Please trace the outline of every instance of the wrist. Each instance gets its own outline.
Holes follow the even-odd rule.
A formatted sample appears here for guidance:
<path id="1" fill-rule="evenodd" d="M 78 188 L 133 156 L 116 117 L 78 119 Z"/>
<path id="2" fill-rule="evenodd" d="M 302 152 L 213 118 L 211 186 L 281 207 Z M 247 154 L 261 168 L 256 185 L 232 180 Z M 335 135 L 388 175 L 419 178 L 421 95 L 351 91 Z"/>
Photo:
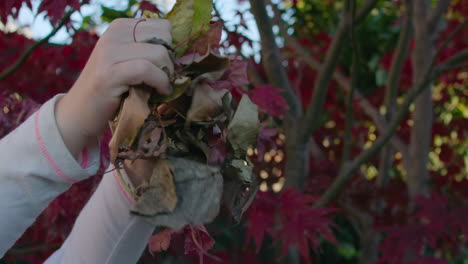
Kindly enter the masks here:
<path id="1" fill-rule="evenodd" d="M 79 117 L 75 114 L 80 112 L 72 108 L 73 104 L 70 103 L 70 99 L 67 93 L 66 95 L 58 99 L 55 106 L 55 117 L 58 128 L 64 142 L 70 152 L 77 160 L 83 149 L 94 141 L 96 137 L 95 136 L 87 135 L 80 129 L 81 127 Z"/>

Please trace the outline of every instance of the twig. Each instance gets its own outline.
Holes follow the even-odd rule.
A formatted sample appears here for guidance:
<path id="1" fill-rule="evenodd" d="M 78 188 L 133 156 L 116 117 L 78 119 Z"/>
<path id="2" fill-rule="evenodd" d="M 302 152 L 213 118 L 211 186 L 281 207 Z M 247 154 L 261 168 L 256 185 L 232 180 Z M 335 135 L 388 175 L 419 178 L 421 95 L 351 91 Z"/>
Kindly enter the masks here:
<path id="1" fill-rule="evenodd" d="M 304 49 L 300 43 L 294 38 L 288 35 L 284 22 L 280 18 L 278 9 L 273 6 L 273 11 L 276 13 L 275 18 L 282 35 L 287 43 L 298 55 L 297 57 L 303 60 L 309 67 L 318 71 L 322 68 L 322 64 Z M 385 131 L 386 123 L 378 111 L 365 97 L 360 94 L 358 90 L 354 91 L 355 98 L 364 111 L 371 119 L 382 134 Z M 344 92 L 349 93 L 351 89 L 351 84 L 347 76 L 335 69 L 333 73 L 332 77 L 338 84 L 338 85 Z M 399 151 L 403 153 L 406 149 L 406 145 L 401 139 L 396 136 L 394 136 L 391 141 L 392 145 Z"/>
<path id="2" fill-rule="evenodd" d="M 451 2 L 451 0 L 439 0 L 436 6 L 432 11 L 430 16 L 429 17 L 427 25 L 429 29 L 432 29 L 437 26 L 437 24 L 440 18 L 447 9 L 449 6 Z"/>
<path id="3" fill-rule="evenodd" d="M 279 53 L 279 49 L 276 43 L 275 35 L 272 30 L 272 23 L 270 18 L 267 13 L 264 0 L 250 0 L 252 13 L 253 13 L 259 29 L 261 40 L 264 63 L 263 63 L 266 74 L 271 84 L 281 89 L 282 94 L 289 106 L 289 115 L 295 118 L 301 116 L 302 112 L 301 105 L 290 84 Z"/>
<path id="4" fill-rule="evenodd" d="M 405 1 L 406 14 L 405 14 L 403 27 L 400 33 L 395 53 L 394 54 L 388 77 L 386 94 L 385 95 L 385 122 L 388 123 L 392 120 L 395 109 L 397 93 L 404 62 L 407 57 L 410 46 L 411 30 L 412 26 L 411 21 L 411 14 L 412 7 L 410 2 Z M 379 176 L 377 179 L 377 185 L 382 188 L 386 183 L 389 175 L 388 171 L 391 165 L 392 150 L 391 146 L 385 146 L 382 152 L 379 167 Z M 407 158 L 407 147 L 398 150 Z"/>
<path id="5" fill-rule="evenodd" d="M 350 26 L 349 19 L 349 10 L 344 10 L 343 17 L 338 26 L 338 29 L 325 57 L 325 59 L 314 84 L 314 91 L 312 100 L 307 109 L 304 117 L 301 121 L 302 125 L 300 138 L 305 142 L 314 129 L 314 126 L 322 111 L 329 84 L 338 61 L 339 56 L 343 47 L 345 37 Z M 370 0 L 365 2 L 365 3 L 357 13 L 356 19 L 361 19 L 366 16 L 377 2 L 374 0 Z"/>
<path id="6" fill-rule="evenodd" d="M 1 73 L 0 74 L 0 81 L 5 79 L 17 71 L 27 60 L 34 51 L 40 46 L 45 43 L 49 41 L 49 39 L 55 35 L 68 21 L 74 10 L 69 10 L 61 20 L 57 26 L 45 37 L 39 41 L 33 44 L 13 65 L 6 69 Z"/>
<path id="7" fill-rule="evenodd" d="M 363 164 L 376 154 L 390 139 L 394 134 L 403 118 L 408 114 L 410 106 L 421 92 L 428 88 L 433 80 L 442 74 L 447 71 L 464 65 L 464 60 L 468 59 L 468 49 L 466 49 L 453 56 L 437 67 L 429 68 L 426 73 L 426 78 L 412 89 L 407 94 L 403 103 L 396 115 L 388 127 L 386 131 L 382 136 L 378 138 L 370 148 L 363 152 L 350 163 L 349 163 L 341 169 L 339 175 L 332 184 L 314 205 L 315 208 L 324 206 L 334 199 L 338 195 L 340 191 L 351 177 L 358 169 Z"/>
<path id="8" fill-rule="evenodd" d="M 460 31 L 464 29 L 464 27 L 468 25 L 468 19 L 465 19 L 463 22 L 458 25 L 456 29 L 452 31 L 442 43 L 437 50 L 435 56 L 435 58 L 438 58 L 446 47 L 449 45 L 451 40 L 453 40 L 454 37 L 457 36 Z M 435 60 L 432 62 L 434 63 L 437 61 Z"/>
<path id="9" fill-rule="evenodd" d="M 352 46 L 353 53 L 352 57 L 351 76 L 352 79 L 351 84 L 351 88 L 349 92 L 347 101 L 346 106 L 346 119 L 344 140 L 343 147 L 343 152 L 341 165 L 343 166 L 347 163 L 350 158 L 351 149 L 352 145 L 352 137 L 351 133 L 353 122 L 354 117 L 353 116 L 354 93 L 357 83 L 359 72 L 359 48 L 355 38 L 355 30 L 354 26 L 355 12 L 355 7 L 356 3 L 355 0 L 350 1 L 352 11 L 351 12 L 351 28 L 349 36 Z"/>
<path id="10" fill-rule="evenodd" d="M 358 24 L 359 23 L 365 18 L 376 5 L 378 1 L 379 0 L 366 0 L 365 2 L 357 12 L 356 16 L 354 20 L 354 23 Z"/>

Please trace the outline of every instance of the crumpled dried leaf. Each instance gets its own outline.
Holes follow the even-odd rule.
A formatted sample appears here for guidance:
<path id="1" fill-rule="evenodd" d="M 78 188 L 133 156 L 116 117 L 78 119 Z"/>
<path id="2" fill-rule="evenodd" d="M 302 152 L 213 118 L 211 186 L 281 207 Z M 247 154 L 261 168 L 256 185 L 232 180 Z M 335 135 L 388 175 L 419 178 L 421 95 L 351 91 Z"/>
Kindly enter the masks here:
<path id="1" fill-rule="evenodd" d="M 219 168 L 201 163 L 189 160 L 185 158 L 177 158 L 169 157 L 168 159 L 172 166 L 178 201 L 174 211 L 168 214 L 163 213 L 150 217 L 143 218 L 156 226 L 166 227 L 179 230 L 186 225 L 200 225 L 211 221 L 218 215 L 221 200 L 223 185 L 223 177 Z"/>
<path id="2" fill-rule="evenodd" d="M 252 181 L 252 174 L 253 164 L 251 163 L 247 160 L 236 159 L 231 161 L 231 166 L 237 169 L 238 175 L 239 178 L 244 182 L 248 183 Z"/>
<path id="3" fill-rule="evenodd" d="M 209 25 L 209 29 L 206 33 L 195 40 L 187 52 L 187 53 L 191 53 L 206 54 L 210 49 L 214 49 L 219 48 L 219 44 L 221 40 L 222 33 L 224 22 L 222 21 L 213 22 Z"/>
<path id="4" fill-rule="evenodd" d="M 251 204 L 259 188 L 259 183 L 257 179 L 255 179 L 249 183 L 243 182 L 239 177 L 234 175 L 229 176 L 225 178 L 223 189 L 223 204 L 225 208 L 229 211 L 234 220 L 238 223 L 241 221 L 242 216 L 247 210 Z"/>
<path id="5" fill-rule="evenodd" d="M 177 202 L 177 198 L 173 178 L 173 172 L 169 161 L 162 159 L 156 159 L 154 163 L 152 174 L 149 183 L 145 183 L 137 189 L 141 194 L 137 202 L 132 211 L 134 213 L 145 216 L 154 216 L 158 214 L 172 212 L 176 206 Z"/>
<path id="6" fill-rule="evenodd" d="M 109 145 L 111 162 L 115 162 L 118 156 L 119 150 L 123 148 L 129 149 L 131 146 L 140 128 L 151 111 L 148 105 L 148 100 L 150 96 L 150 92 L 149 90 L 133 87 L 129 89 L 129 95 L 124 101 L 119 113 L 112 126 L 113 135 Z"/>
<path id="7" fill-rule="evenodd" d="M 168 144 L 167 139 L 165 136 L 164 130 L 166 126 L 173 124 L 176 120 L 167 120 L 163 121 L 159 118 L 153 114 L 150 114 L 146 120 L 137 134 L 130 149 L 120 149 L 118 156 L 118 160 L 134 160 L 142 158 L 156 158 L 162 155 L 166 150 Z"/>
<path id="8" fill-rule="evenodd" d="M 184 66 L 183 74 L 189 75 L 195 78 L 206 73 L 219 72 L 219 77 L 213 81 L 219 79 L 230 66 L 230 60 L 225 56 L 220 55 L 216 53 L 212 50 L 210 50 L 204 54 L 194 53 L 188 54 L 178 59 L 176 63 Z"/>
<path id="9" fill-rule="evenodd" d="M 209 85 L 205 83 L 200 83 L 194 87 L 194 92 L 193 94 L 191 106 L 187 113 L 187 122 L 197 121 L 204 122 L 211 121 L 220 114 L 221 114 L 223 110 L 223 106 L 222 99 L 224 95 L 229 91 L 225 90 L 215 90 Z"/>
<path id="10" fill-rule="evenodd" d="M 260 124 L 258 116 L 258 107 L 254 104 L 252 102 L 246 94 L 244 94 L 241 100 L 235 113 L 233 118 L 228 127 L 228 139 L 237 157 L 241 157 L 244 156 L 249 146 L 254 144 L 258 135 L 259 131 Z"/>

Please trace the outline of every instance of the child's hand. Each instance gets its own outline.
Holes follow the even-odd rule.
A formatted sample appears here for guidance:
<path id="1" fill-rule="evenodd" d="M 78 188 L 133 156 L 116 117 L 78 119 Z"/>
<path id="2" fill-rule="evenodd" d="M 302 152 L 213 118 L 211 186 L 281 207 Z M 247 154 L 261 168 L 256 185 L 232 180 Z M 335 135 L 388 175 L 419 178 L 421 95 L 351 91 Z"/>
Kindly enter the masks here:
<path id="1" fill-rule="evenodd" d="M 56 105 L 56 117 L 59 128 L 66 145 L 75 157 L 81 152 L 82 148 L 86 146 L 90 140 L 100 136 L 108 125 L 108 121 L 114 118 L 118 109 L 122 94 L 128 90 L 129 86 L 143 83 L 155 88 L 162 94 L 169 94 L 171 90 L 168 76 L 161 68 L 165 67 L 173 72 L 173 63 L 166 48 L 162 45 L 143 43 L 143 41 L 156 37 L 163 40 L 167 43 L 172 43 L 170 28 L 170 24 L 167 20 L 157 19 L 147 19 L 138 23 L 139 19 L 116 19 L 109 27 L 97 43 L 82 73 L 69 92 Z"/>

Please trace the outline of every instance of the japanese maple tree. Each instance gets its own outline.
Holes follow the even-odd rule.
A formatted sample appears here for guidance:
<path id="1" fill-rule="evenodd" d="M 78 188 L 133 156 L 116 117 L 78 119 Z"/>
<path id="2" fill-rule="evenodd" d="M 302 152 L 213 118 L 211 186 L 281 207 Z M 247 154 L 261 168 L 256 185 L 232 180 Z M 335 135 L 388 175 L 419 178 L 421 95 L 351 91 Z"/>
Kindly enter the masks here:
<path id="1" fill-rule="evenodd" d="M 215 1 L 213 34 L 224 34 L 218 49 L 236 56 L 220 81 L 211 84 L 216 89 L 228 89 L 237 101 L 246 93 L 258 107 L 261 124 L 257 141 L 247 152 L 260 189 L 248 210 L 237 220 L 224 210 L 213 223 L 205 226 L 188 226 L 180 230 L 156 230 L 140 263 L 183 260 L 195 263 L 378 263 L 386 264 L 447 263 L 464 263 L 468 257 L 468 206 L 467 130 L 468 106 L 468 2 L 461 0 L 414 1 L 344 0 L 321 1 L 317 0 L 238 1 L 239 8 L 234 21 L 224 20 L 223 1 Z M 85 17 L 80 25 L 70 22 L 69 17 L 89 1 L 42 0 L 36 12 L 45 15 L 54 27 L 50 35 L 41 40 L 30 40 L 20 32 L 0 32 L 0 108 L 0 135 L 4 136 L 28 117 L 44 102 L 56 94 L 67 91 L 83 68 L 98 38 L 95 27 L 119 17 L 141 16 L 142 10 L 163 14 L 164 9 L 148 1 L 130 1 L 122 10 L 101 6 L 102 17 Z M 68 234 L 76 217 L 100 179 L 99 175 L 74 186 L 51 203 L 0 263 L 40 263 L 59 247 Z M 219 127 L 207 134 L 211 162 L 224 162 L 227 150 L 223 140 L 227 128 Z M 0 3 L 0 22 L 17 19 L 20 8 L 33 8 L 31 0 L 8 0 Z M 59 28 L 67 28 L 71 44 L 50 44 L 49 39 Z M 102 142 L 104 156 L 100 174 L 104 172 L 109 159 L 107 148 L 110 133 Z M 261 39 L 258 43 L 249 31 L 254 18 Z M 252 54 L 259 46 L 262 54 Z"/>

